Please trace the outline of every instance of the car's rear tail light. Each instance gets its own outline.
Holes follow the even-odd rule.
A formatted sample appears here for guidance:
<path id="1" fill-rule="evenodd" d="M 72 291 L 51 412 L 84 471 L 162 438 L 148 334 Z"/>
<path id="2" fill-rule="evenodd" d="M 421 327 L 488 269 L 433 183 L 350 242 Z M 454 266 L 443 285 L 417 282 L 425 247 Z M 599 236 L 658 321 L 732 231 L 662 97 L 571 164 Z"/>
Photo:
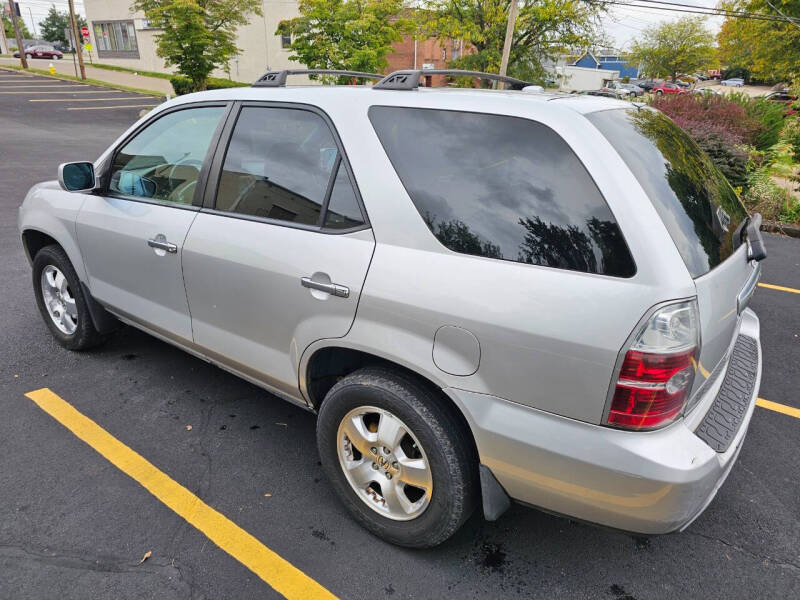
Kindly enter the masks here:
<path id="1" fill-rule="evenodd" d="M 663 426 L 673 421 L 681 412 L 691 390 L 696 369 L 696 359 L 700 350 L 698 313 L 696 302 L 692 300 L 662 306 L 657 309 L 637 331 L 625 353 L 613 394 L 607 420 L 608 425 L 630 429 L 651 429 Z"/>

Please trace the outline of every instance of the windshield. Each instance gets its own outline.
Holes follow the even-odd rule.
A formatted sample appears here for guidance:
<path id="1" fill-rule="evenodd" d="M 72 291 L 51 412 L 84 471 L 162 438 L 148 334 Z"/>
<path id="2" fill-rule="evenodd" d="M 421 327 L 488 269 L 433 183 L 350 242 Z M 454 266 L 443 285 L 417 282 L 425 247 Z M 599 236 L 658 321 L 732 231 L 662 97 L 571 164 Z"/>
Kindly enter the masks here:
<path id="1" fill-rule="evenodd" d="M 747 213 L 725 177 L 691 138 L 668 118 L 656 110 L 631 108 L 610 110 L 588 114 L 587 118 L 602 132 L 631 170 L 658 212 L 678 249 L 692 277 L 698 277 L 708 272 L 733 254 L 733 233 Z"/>

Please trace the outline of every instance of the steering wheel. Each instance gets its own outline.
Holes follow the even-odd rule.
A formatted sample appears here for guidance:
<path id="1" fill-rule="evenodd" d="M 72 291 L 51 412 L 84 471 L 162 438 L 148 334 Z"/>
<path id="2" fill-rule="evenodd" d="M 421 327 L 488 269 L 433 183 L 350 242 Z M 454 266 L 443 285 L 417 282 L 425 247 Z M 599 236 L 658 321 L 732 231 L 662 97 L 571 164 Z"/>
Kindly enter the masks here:
<path id="1" fill-rule="evenodd" d="M 192 166 L 197 168 L 198 174 L 202 167 L 202 161 L 197 159 L 184 157 L 171 166 L 167 174 L 170 190 L 174 190 L 178 186 L 184 183 L 187 180 L 174 181 L 175 170 L 179 167 L 184 166 Z"/>

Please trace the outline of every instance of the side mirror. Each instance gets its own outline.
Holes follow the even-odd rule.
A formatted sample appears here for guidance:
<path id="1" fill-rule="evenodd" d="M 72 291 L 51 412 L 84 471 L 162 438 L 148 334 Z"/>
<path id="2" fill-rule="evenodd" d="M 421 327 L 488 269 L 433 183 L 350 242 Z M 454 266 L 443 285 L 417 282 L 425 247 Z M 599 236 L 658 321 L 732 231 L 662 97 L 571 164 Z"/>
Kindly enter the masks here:
<path id="1" fill-rule="evenodd" d="M 96 188 L 94 166 L 92 162 L 74 162 L 72 163 L 64 163 L 59 166 L 58 179 L 60 185 L 64 190 L 72 192 L 90 192 Z"/>

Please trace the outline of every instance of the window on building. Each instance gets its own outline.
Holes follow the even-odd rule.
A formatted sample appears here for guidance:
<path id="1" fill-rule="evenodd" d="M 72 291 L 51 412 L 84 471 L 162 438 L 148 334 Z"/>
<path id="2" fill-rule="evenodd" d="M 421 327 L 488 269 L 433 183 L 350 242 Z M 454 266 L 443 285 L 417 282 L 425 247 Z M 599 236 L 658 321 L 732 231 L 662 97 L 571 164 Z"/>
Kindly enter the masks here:
<path id="1" fill-rule="evenodd" d="M 93 22 L 93 26 L 95 37 L 95 41 L 99 56 L 108 56 L 112 54 L 117 54 L 134 55 L 138 58 L 138 48 L 134 24 L 133 20 L 126 20 L 124 21 L 98 22 Z"/>
<path id="2" fill-rule="evenodd" d="M 443 61 L 445 61 L 447 57 L 447 53 L 446 48 L 442 48 L 442 55 L 441 57 Z"/>
<path id="3" fill-rule="evenodd" d="M 306 110 L 275 108 L 244 107 L 238 119 L 226 155 L 217 191 L 216 209 L 224 211 L 284 221 L 302 225 L 319 225 L 322 209 L 329 192 L 331 180 L 341 162 L 336 144 L 328 125 L 319 115 Z M 342 177 L 334 179 L 332 204 L 334 212 L 326 222 L 326 227 L 339 228 L 352 227 L 354 220 L 362 221 L 353 209 L 354 194 L 344 166 L 340 165 Z"/>
<path id="4" fill-rule="evenodd" d="M 617 222 L 587 170 L 569 146 L 555 131 L 544 125 L 525 118 L 475 113 L 412 108 L 373 106 L 369 111 L 369 118 L 404 187 L 429 228 L 442 244 L 454 252 L 584 272 L 627 277 L 634 275 L 635 267 Z"/>
<path id="5" fill-rule="evenodd" d="M 452 48 L 451 52 L 451 56 L 452 60 L 454 60 L 458 59 L 460 55 L 460 51 L 459 47 L 458 42 L 454 42 Z"/>
<path id="6" fill-rule="evenodd" d="M 281 47 L 284 49 L 289 49 L 291 46 L 292 42 L 292 38 L 291 34 L 283 33 L 285 34 L 281 34 Z"/>

